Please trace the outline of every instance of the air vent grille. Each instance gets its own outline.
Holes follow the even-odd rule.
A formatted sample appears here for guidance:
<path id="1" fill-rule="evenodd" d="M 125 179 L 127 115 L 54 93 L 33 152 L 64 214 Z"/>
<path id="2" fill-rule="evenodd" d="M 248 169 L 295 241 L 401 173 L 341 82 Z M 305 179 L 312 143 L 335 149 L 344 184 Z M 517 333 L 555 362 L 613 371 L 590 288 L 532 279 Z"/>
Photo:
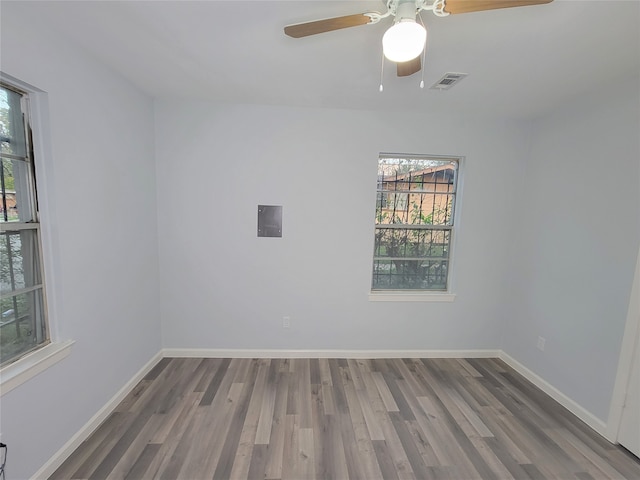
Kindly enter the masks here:
<path id="1" fill-rule="evenodd" d="M 463 73 L 453 72 L 449 72 L 442 77 L 434 84 L 429 88 L 440 90 L 445 90 L 449 89 L 466 77 L 469 74 Z"/>

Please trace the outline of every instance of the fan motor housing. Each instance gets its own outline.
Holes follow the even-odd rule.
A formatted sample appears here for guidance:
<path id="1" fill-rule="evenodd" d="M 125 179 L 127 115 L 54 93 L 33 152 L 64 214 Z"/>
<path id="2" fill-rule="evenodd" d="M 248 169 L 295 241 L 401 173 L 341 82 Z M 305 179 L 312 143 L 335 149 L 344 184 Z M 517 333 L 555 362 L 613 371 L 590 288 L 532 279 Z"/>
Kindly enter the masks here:
<path id="1" fill-rule="evenodd" d="M 394 16 L 395 14 L 394 23 L 396 23 L 407 20 L 411 21 L 415 21 L 417 12 L 417 9 L 415 0 L 392 0 L 391 4 L 395 3 L 395 11 Z"/>

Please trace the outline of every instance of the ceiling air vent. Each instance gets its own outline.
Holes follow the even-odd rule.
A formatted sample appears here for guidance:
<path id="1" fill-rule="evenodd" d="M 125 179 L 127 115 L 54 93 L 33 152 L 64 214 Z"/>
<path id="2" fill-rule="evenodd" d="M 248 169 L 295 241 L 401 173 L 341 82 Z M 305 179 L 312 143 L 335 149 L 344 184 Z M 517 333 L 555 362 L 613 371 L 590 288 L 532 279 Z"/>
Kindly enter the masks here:
<path id="1" fill-rule="evenodd" d="M 431 89 L 444 90 L 449 89 L 466 77 L 469 74 L 463 73 L 455 73 L 449 72 L 451 73 L 446 73 L 443 77 L 430 87 Z"/>

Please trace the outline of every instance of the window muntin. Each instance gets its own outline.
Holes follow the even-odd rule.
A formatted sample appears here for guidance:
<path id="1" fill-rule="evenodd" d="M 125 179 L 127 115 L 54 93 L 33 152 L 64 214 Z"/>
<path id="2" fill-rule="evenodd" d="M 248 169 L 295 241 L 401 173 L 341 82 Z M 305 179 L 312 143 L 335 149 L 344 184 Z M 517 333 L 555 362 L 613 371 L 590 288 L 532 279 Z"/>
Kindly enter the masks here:
<path id="1" fill-rule="evenodd" d="M 33 164 L 30 141 L 28 98 L 27 94 L 3 82 L 0 86 L 0 300 L 0 364 L 4 365 L 14 361 L 33 350 L 49 342 L 46 314 L 40 239 Z"/>
<path id="2" fill-rule="evenodd" d="M 455 207 L 459 159 L 453 158 L 381 155 L 379 159 L 376 203 L 375 232 L 372 290 L 390 290 L 447 291 Z"/>

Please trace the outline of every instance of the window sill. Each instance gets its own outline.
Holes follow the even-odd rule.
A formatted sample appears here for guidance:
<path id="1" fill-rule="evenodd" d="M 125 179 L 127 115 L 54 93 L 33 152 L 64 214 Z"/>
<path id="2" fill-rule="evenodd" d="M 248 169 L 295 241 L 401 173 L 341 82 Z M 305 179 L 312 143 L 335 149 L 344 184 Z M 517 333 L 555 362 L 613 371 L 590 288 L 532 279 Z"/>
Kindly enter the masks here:
<path id="1" fill-rule="evenodd" d="M 70 351 L 74 341 L 70 340 L 65 342 L 53 342 L 27 355 L 19 360 L 0 369 L 0 396 L 2 396 L 67 357 Z"/>
<path id="2" fill-rule="evenodd" d="M 369 294 L 369 301 L 380 301 L 403 302 L 453 302 L 456 296 L 455 294 L 443 292 L 441 293 L 410 293 L 388 292 L 373 292 Z"/>

